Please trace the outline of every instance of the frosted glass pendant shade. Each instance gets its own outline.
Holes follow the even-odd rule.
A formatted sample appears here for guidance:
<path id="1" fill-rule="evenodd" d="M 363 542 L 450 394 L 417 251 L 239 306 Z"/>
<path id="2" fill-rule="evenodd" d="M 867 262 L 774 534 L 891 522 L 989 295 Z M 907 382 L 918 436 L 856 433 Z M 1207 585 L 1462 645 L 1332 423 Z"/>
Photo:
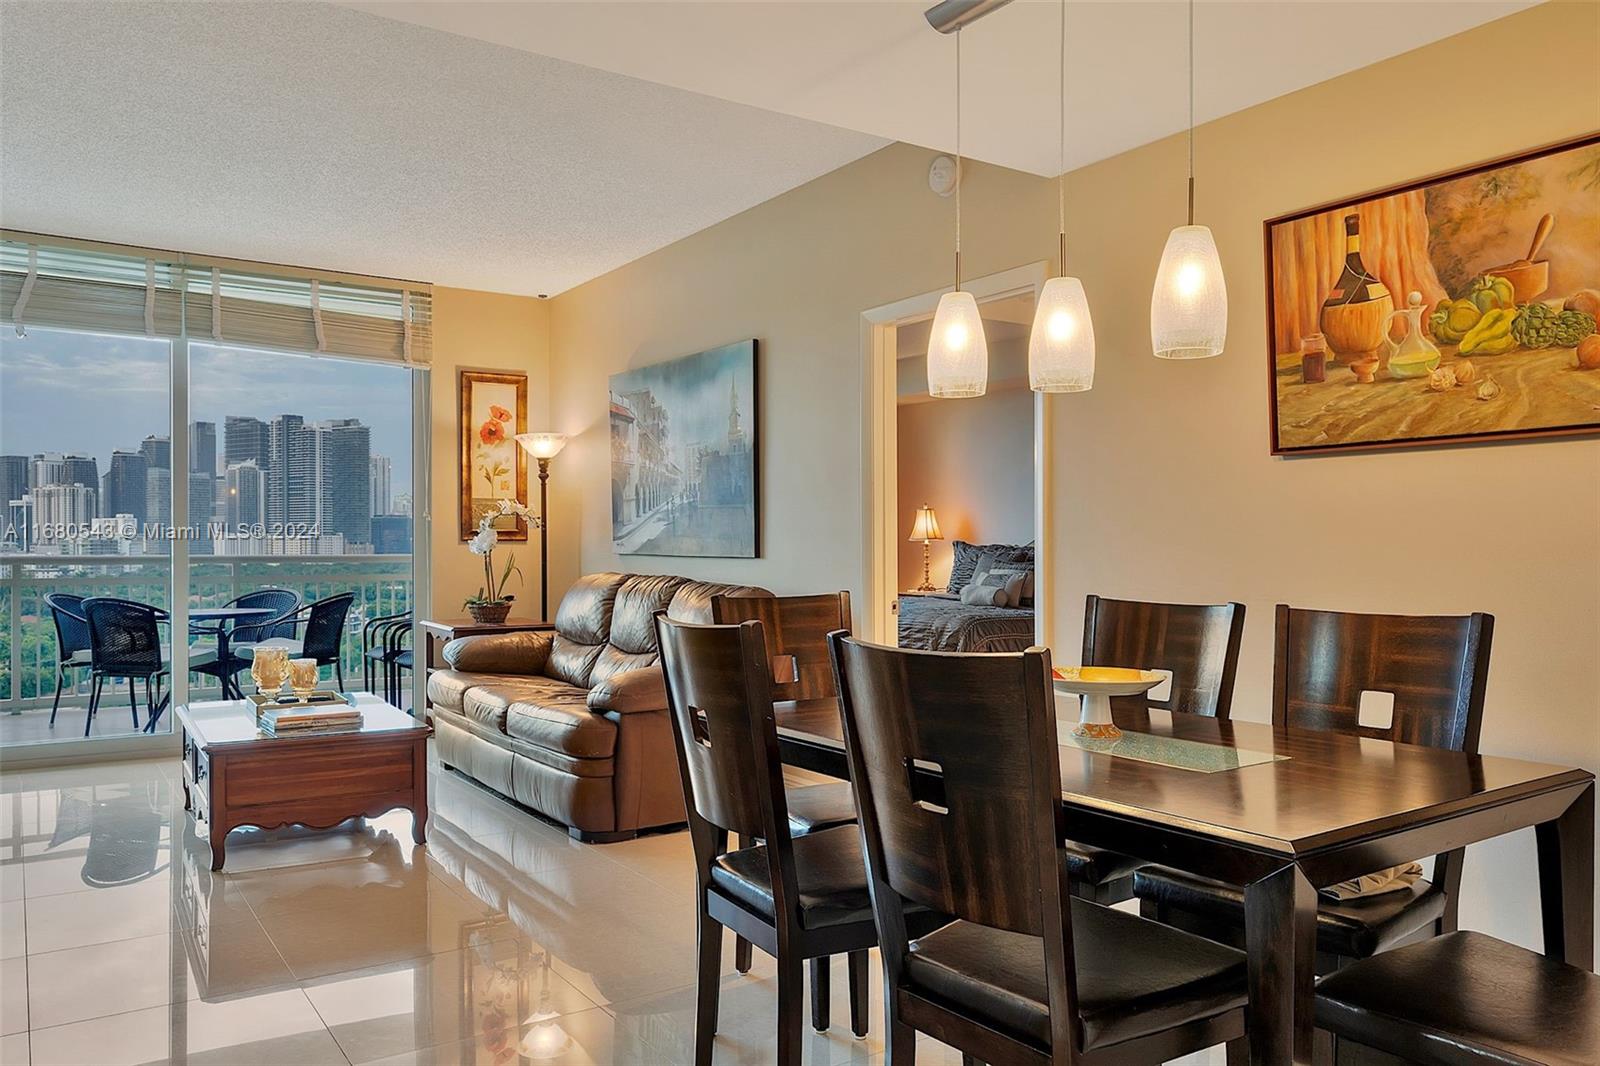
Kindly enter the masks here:
<path id="1" fill-rule="evenodd" d="M 1029 343 L 1029 374 L 1031 390 L 1038 392 L 1082 392 L 1092 388 L 1095 365 L 1095 341 L 1090 310 L 1081 281 L 1074 277 L 1056 277 L 1046 282 L 1040 295 Z"/>
<path id="2" fill-rule="evenodd" d="M 928 386 L 930 395 L 941 398 L 970 398 L 985 395 L 988 370 L 987 345 L 976 300 L 970 293 L 957 291 L 941 295 L 932 324 L 927 361 Z"/>
<path id="3" fill-rule="evenodd" d="M 1151 302 L 1151 333 L 1155 356 L 1170 359 L 1192 359 L 1216 356 L 1223 351 L 1227 326 L 1227 296 L 1220 258 L 1209 227 L 1188 224 L 1171 230 L 1158 270 Z"/>

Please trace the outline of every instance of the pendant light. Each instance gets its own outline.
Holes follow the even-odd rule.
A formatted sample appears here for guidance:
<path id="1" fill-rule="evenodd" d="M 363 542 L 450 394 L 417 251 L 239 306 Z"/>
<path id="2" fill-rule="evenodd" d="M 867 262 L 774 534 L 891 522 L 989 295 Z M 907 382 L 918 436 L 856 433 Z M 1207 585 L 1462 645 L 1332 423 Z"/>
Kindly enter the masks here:
<path id="1" fill-rule="evenodd" d="M 982 396 L 987 391 L 988 355 L 982 320 L 974 296 L 961 290 L 960 236 L 961 232 L 961 31 L 958 27 L 954 33 L 956 44 L 956 100 L 955 267 L 955 290 L 941 296 L 933 319 L 926 362 L 929 394 L 939 398 L 970 398 Z"/>
<path id="2" fill-rule="evenodd" d="M 1220 258 L 1210 229 L 1194 222 L 1194 0 L 1190 0 L 1188 13 L 1189 87 L 1188 174 L 1188 222 L 1170 232 L 1159 266 L 1151 302 L 1151 335 L 1155 356 L 1168 359 L 1196 359 L 1219 355 L 1223 350 L 1227 326 L 1227 296 Z"/>
<path id="3" fill-rule="evenodd" d="M 1029 340 L 1029 376 L 1031 389 L 1036 392 L 1082 392 L 1092 388 L 1095 365 L 1095 341 L 1090 311 L 1082 283 L 1078 278 L 1066 276 L 1065 255 L 1065 177 L 1066 77 L 1065 73 L 1066 33 L 1066 0 L 1061 0 L 1058 176 L 1059 226 L 1058 255 L 1058 276 L 1047 281 L 1041 291 Z"/>

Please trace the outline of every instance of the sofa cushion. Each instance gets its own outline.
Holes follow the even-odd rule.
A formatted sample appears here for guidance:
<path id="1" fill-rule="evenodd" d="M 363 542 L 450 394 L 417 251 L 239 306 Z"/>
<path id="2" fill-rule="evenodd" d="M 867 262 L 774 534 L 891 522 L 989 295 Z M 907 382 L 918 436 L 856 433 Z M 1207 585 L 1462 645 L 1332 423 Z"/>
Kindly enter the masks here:
<path id="1" fill-rule="evenodd" d="M 636 655 L 654 655 L 658 649 L 653 615 L 668 608 L 678 590 L 688 582 L 685 578 L 669 575 L 638 575 L 629 578 L 617 592 L 608 641 L 619 652 Z"/>
<path id="2" fill-rule="evenodd" d="M 518 678 L 511 680 L 474 685 L 466 691 L 460 711 L 467 717 L 490 726 L 502 733 L 506 732 L 506 721 L 509 708 L 515 703 L 521 701 L 541 702 L 546 699 L 560 699 L 562 691 L 570 688 L 563 683 L 549 678 Z"/>
<path id="3" fill-rule="evenodd" d="M 625 670 L 597 680 L 590 688 L 587 699 L 588 706 L 601 713 L 628 714 L 667 710 L 665 676 L 657 664 L 634 670 Z"/>
<path id="4" fill-rule="evenodd" d="M 555 628 L 558 634 L 570 642 L 582 645 L 599 645 L 607 642 L 617 592 L 628 579 L 628 575 L 607 572 L 582 576 L 568 591 L 559 604 L 555 620 Z"/>
<path id="5" fill-rule="evenodd" d="M 602 643 L 592 644 L 578 643 L 558 633 L 553 640 L 552 651 L 547 663 L 545 672 L 548 676 L 566 683 L 587 688 L 590 682 L 590 675 L 595 662 L 606 645 Z"/>
<path id="6" fill-rule="evenodd" d="M 459 712 L 463 710 L 465 694 L 475 686 L 490 684 L 508 684 L 533 680 L 523 675 L 482 673 L 452 670 L 435 670 L 427 676 L 426 689 L 427 698 L 430 704 Z"/>
<path id="7" fill-rule="evenodd" d="M 552 634 L 544 630 L 481 634 L 457 638 L 446 643 L 442 654 L 447 664 L 453 669 L 466 672 L 542 675 L 549 654 Z"/>
<path id="8" fill-rule="evenodd" d="M 540 693 L 536 699 L 513 702 L 507 710 L 505 731 L 508 735 L 529 744 L 549 749 L 577 759 L 609 759 L 615 754 L 617 726 L 607 718 L 590 710 L 587 704 L 587 690 L 574 686 L 559 686 Z"/>
<path id="9" fill-rule="evenodd" d="M 668 608 L 668 617 L 674 621 L 696 624 L 709 624 L 713 622 L 711 604 L 712 597 L 719 595 L 734 597 L 770 597 L 773 593 L 759 587 L 711 582 L 689 581 L 678 587 Z"/>

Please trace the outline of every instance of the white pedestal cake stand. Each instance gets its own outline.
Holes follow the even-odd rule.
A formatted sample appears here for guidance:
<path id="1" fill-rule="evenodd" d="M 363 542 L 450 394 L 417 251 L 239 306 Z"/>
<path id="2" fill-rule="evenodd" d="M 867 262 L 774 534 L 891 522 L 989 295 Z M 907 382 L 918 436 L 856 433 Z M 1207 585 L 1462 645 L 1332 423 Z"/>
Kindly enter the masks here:
<path id="1" fill-rule="evenodd" d="M 1105 681 L 1082 679 L 1078 667 L 1062 668 L 1054 679 L 1055 690 L 1079 695 L 1081 699 L 1080 721 L 1073 731 L 1075 735 L 1099 739 L 1114 739 L 1122 735 L 1112 716 L 1110 697 L 1114 696 L 1135 695 L 1146 692 L 1160 684 L 1165 678 L 1163 674 L 1153 671 L 1137 670 L 1137 678 Z"/>

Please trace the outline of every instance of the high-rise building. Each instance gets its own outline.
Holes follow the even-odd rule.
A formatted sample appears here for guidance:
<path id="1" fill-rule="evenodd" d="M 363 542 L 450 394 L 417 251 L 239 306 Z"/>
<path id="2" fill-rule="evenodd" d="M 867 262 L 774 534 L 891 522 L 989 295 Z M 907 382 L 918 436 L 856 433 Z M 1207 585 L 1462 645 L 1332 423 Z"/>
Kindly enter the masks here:
<path id="1" fill-rule="evenodd" d="M 213 502 L 212 519 L 214 525 L 223 526 L 228 522 L 228 494 L 227 481 L 225 475 L 218 475 L 213 479 Z"/>
<path id="2" fill-rule="evenodd" d="M 212 475 L 198 471 L 192 471 L 187 475 L 188 497 L 188 527 L 197 531 L 191 542 L 191 552 L 198 554 L 211 554 L 211 542 L 216 531 L 212 528 L 214 504 L 213 498 L 215 479 Z"/>
<path id="3" fill-rule="evenodd" d="M 264 473 L 268 466 L 269 444 L 270 436 L 268 424 L 253 417 L 229 415 L 225 418 L 223 450 L 224 456 L 223 468 L 243 462 L 253 462 Z"/>
<path id="4" fill-rule="evenodd" d="M 149 514 L 146 505 L 148 462 L 141 453 L 116 450 L 111 455 L 109 468 L 102 480 L 102 513 L 106 515 L 129 514 L 141 525 L 145 524 Z"/>
<path id="5" fill-rule="evenodd" d="M 391 515 L 392 493 L 392 460 L 386 456 L 372 455 L 371 460 L 371 516 Z"/>
<path id="6" fill-rule="evenodd" d="M 374 515 L 371 519 L 372 541 L 373 551 L 378 554 L 409 554 L 413 551 L 412 522 L 410 516 L 396 515 Z"/>
<path id="7" fill-rule="evenodd" d="M 38 545 L 60 545 L 87 537 L 95 519 L 96 493 L 93 488 L 80 484 L 39 485 L 29 491 L 32 498 L 33 518 L 38 534 Z"/>
<path id="8" fill-rule="evenodd" d="M 402 516 L 413 516 L 413 496 L 409 493 L 400 493 L 393 496 L 393 513 Z"/>
<path id="9" fill-rule="evenodd" d="M 140 453 L 145 457 L 148 469 L 164 469 L 171 470 L 171 443 L 170 438 L 165 436 L 149 435 L 141 442 Z"/>
<path id="10" fill-rule="evenodd" d="M 266 501 L 267 523 L 277 526 L 291 524 L 310 527 L 319 517 L 321 498 L 319 492 L 315 433 L 306 426 L 302 415 L 285 414 L 273 419 L 268 426 L 268 458 L 263 470 L 266 480 Z"/>
<path id="11" fill-rule="evenodd" d="M 217 476 L 217 428 L 215 422 L 198 421 L 190 423 L 189 442 L 189 462 L 188 469 L 192 472 L 202 473 L 212 477 Z M 191 503 L 191 514 L 194 507 Z"/>
<path id="12" fill-rule="evenodd" d="M 21 497 L 10 501 L 5 505 L 6 523 L 3 540 L 0 540 L 0 551 L 17 552 L 27 552 L 32 550 L 35 527 L 33 515 L 33 497 L 25 492 Z"/>
<path id="13" fill-rule="evenodd" d="M 147 521 L 158 524 L 171 522 L 172 472 L 169 468 L 151 467 L 146 470 L 146 480 L 145 503 Z"/>
<path id="14" fill-rule="evenodd" d="M 264 477 L 258 466 L 252 461 L 229 465 L 226 472 L 226 521 L 229 532 L 237 532 L 239 526 L 258 526 L 266 522 Z"/>
<path id="15" fill-rule="evenodd" d="M 338 419 L 315 424 L 320 510 L 318 526 L 323 535 L 340 534 L 350 544 L 371 544 L 371 484 L 372 471 L 369 428 L 357 419 Z"/>
<path id="16" fill-rule="evenodd" d="M 29 488 L 28 472 L 29 468 L 29 458 L 23 455 L 0 455 L 0 508 L 15 500 L 20 501 Z"/>

